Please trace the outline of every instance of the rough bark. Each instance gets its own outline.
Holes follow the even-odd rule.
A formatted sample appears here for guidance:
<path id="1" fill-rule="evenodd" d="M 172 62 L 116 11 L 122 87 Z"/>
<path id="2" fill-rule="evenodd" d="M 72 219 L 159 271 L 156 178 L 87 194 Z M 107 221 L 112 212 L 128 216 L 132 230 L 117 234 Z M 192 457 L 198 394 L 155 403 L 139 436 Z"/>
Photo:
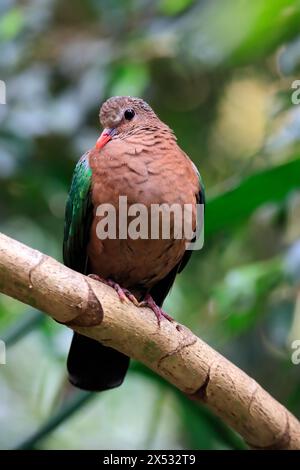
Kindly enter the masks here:
<path id="1" fill-rule="evenodd" d="M 43 311 L 56 320 L 65 324 L 72 329 L 112 347 L 142 362 L 190 397 L 205 404 L 217 415 L 240 434 L 250 447 L 265 449 L 300 449 L 300 423 L 292 414 L 265 391 L 259 384 L 183 326 L 175 322 L 163 321 L 159 327 L 152 311 L 146 308 L 139 308 L 130 303 L 122 303 L 112 288 L 71 270 L 55 260 L 0 233 L 0 291 L 12 297 Z"/>

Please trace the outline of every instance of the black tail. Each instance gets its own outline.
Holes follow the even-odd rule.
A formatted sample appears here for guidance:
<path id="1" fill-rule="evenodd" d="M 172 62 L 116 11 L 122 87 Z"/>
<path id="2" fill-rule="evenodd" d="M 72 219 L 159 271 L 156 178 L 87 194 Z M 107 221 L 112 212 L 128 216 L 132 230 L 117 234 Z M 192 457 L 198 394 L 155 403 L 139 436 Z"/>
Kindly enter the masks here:
<path id="1" fill-rule="evenodd" d="M 70 382 L 75 386 L 81 389 L 91 391 L 104 391 L 121 385 L 126 374 L 129 364 L 129 357 L 121 353 L 94 340 L 74 332 L 67 362 L 67 366 Z"/>

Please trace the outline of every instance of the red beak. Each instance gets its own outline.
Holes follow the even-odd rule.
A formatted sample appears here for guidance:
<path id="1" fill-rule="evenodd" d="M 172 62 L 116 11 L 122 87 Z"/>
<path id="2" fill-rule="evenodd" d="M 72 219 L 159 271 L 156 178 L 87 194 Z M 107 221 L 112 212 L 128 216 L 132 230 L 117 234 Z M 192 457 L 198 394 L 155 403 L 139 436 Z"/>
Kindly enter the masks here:
<path id="1" fill-rule="evenodd" d="M 107 129 L 104 129 L 97 141 L 96 144 L 96 148 L 99 150 L 103 148 L 112 138 L 115 132 L 115 129 L 105 128 Z"/>

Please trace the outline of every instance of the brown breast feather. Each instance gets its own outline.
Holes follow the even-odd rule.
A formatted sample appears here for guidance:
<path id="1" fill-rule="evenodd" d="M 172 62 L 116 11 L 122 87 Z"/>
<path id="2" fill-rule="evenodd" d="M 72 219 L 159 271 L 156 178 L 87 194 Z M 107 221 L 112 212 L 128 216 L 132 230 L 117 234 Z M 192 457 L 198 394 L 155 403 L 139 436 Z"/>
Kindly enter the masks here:
<path id="1" fill-rule="evenodd" d="M 199 185 L 198 178 L 190 160 L 177 145 L 173 135 L 164 130 L 160 132 L 143 132 L 128 136 L 124 139 L 116 138 L 111 141 L 99 152 L 94 149 L 90 151 L 89 159 L 93 174 L 92 182 L 92 197 L 94 208 L 104 203 L 112 203 L 117 209 L 120 195 L 128 197 L 128 204 L 141 203 L 150 208 L 150 204 L 175 203 L 196 205 L 196 196 L 199 191 Z M 145 290 L 149 289 L 168 274 L 183 256 L 185 249 L 185 240 L 141 240 L 99 240 L 96 234 L 96 226 L 100 219 L 95 216 L 92 224 L 90 242 L 88 248 L 90 271 L 103 277 L 113 279 L 138 294 L 142 285 Z"/>

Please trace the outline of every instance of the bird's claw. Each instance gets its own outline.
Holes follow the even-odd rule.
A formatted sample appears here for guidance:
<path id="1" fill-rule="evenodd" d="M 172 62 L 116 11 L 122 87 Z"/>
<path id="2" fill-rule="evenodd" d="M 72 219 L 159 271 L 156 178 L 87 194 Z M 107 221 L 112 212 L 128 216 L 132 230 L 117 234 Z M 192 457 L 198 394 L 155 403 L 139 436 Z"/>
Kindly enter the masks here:
<path id="1" fill-rule="evenodd" d="M 105 279 L 97 275 L 93 274 L 89 274 L 88 277 L 103 283 L 111 287 L 115 290 L 118 295 L 121 302 L 132 302 L 135 306 L 139 306 L 139 303 L 135 296 L 127 289 L 122 287 L 117 283 L 111 279 Z"/>
<path id="2" fill-rule="evenodd" d="M 101 282 L 106 283 L 106 280 L 99 276 L 95 274 L 88 274 L 88 276 L 86 276 L 94 280 Z"/>
<path id="3" fill-rule="evenodd" d="M 140 305 L 139 304 L 138 300 L 136 298 L 128 289 L 124 288 L 123 288 L 117 283 L 113 281 L 109 280 L 108 281 L 108 285 L 112 287 L 117 293 L 121 302 L 131 302 L 136 306 Z"/>
<path id="4" fill-rule="evenodd" d="M 165 312 L 162 309 L 162 308 L 157 305 L 154 300 L 150 294 L 147 294 L 144 300 L 138 304 L 141 307 L 147 307 L 151 309 L 154 313 L 157 319 L 159 327 L 160 325 L 162 320 L 165 319 L 169 321 L 169 322 L 173 322 L 175 320 Z"/>
<path id="5" fill-rule="evenodd" d="M 105 279 L 97 275 L 93 274 L 89 274 L 88 277 L 103 283 L 111 287 L 115 290 L 118 295 L 121 302 L 129 302 L 133 303 L 136 307 L 147 307 L 151 309 L 154 313 L 157 319 L 158 325 L 160 326 L 162 320 L 165 319 L 171 322 L 175 320 L 165 312 L 155 302 L 151 295 L 149 294 L 146 295 L 143 301 L 139 302 L 133 294 L 126 288 L 122 288 L 119 284 L 114 281 L 110 279 Z"/>

